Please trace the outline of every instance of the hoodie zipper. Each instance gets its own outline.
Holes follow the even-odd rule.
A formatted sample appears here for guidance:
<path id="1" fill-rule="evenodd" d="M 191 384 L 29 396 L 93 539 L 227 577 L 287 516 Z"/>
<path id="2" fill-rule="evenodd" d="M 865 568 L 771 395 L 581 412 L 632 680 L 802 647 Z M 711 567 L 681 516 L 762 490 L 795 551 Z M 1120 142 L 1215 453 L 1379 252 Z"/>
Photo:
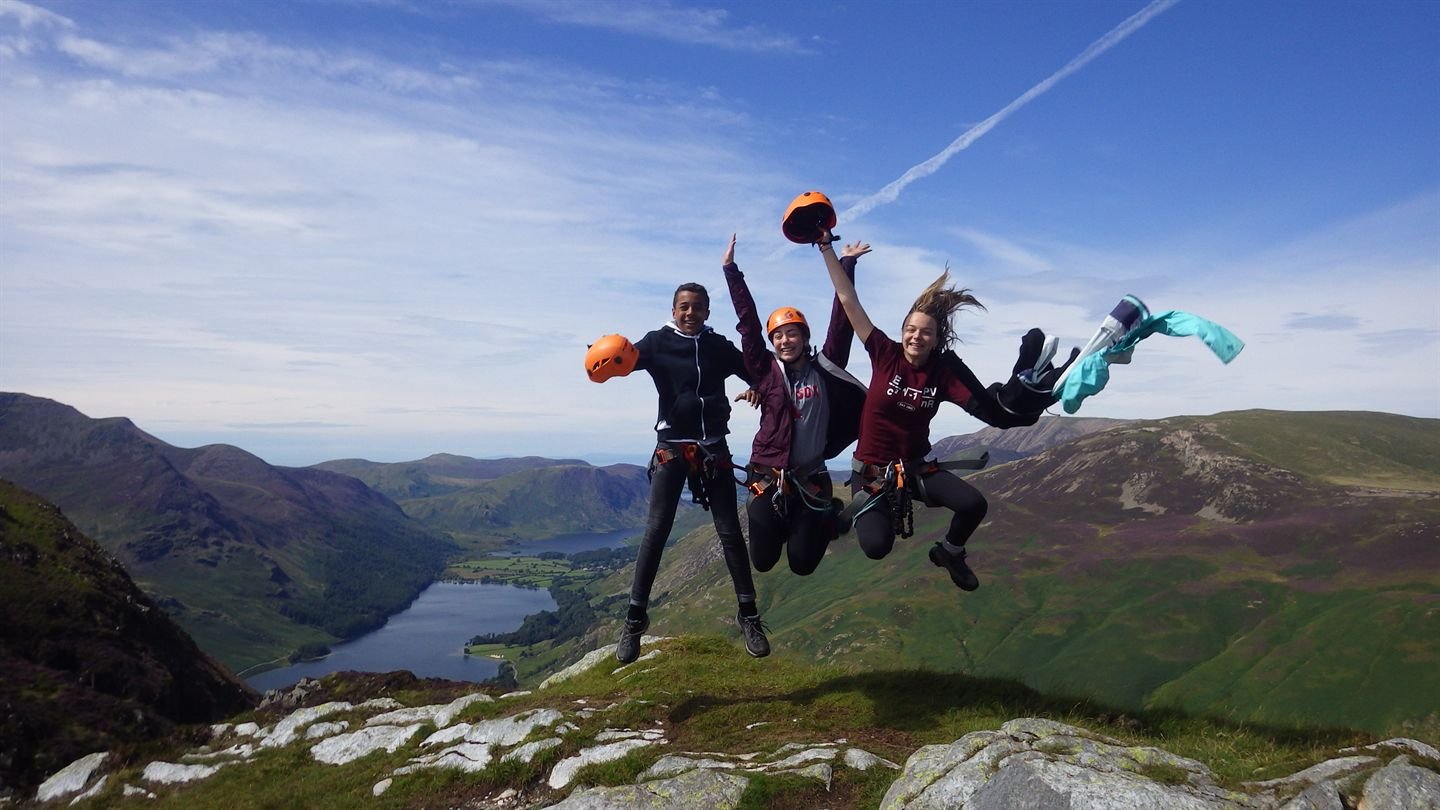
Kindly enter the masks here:
<path id="1" fill-rule="evenodd" d="M 701 415 L 701 443 L 708 441 L 707 425 L 705 415 L 705 401 L 700 392 L 702 380 L 702 373 L 701 369 L 699 345 L 701 335 L 697 335 L 693 338 L 694 346 L 696 374 L 696 395 L 700 402 Z"/>

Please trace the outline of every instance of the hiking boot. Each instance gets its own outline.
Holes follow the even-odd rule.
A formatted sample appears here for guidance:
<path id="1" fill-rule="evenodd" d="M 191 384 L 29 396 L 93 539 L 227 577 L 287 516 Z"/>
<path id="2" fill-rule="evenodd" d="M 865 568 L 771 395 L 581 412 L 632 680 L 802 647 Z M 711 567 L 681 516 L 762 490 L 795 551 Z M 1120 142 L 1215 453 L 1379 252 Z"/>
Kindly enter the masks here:
<path id="1" fill-rule="evenodd" d="M 744 636 L 746 650 L 749 655 L 756 658 L 764 657 L 770 655 L 770 647 L 766 634 L 768 628 L 762 621 L 758 615 L 752 616 L 747 616 L 737 613 L 736 621 Z"/>
<path id="2" fill-rule="evenodd" d="M 946 551 L 941 543 L 937 542 L 929 552 L 929 559 L 934 565 L 947 569 L 954 584 L 961 589 L 967 591 L 975 591 L 979 586 L 979 580 L 966 562 L 966 555 L 963 549 L 957 554 L 952 554 Z"/>
<path id="3" fill-rule="evenodd" d="M 617 661 L 622 664 L 629 664 L 638 659 L 642 636 L 649 627 L 648 614 L 639 620 L 625 619 L 621 634 L 614 653 Z"/>

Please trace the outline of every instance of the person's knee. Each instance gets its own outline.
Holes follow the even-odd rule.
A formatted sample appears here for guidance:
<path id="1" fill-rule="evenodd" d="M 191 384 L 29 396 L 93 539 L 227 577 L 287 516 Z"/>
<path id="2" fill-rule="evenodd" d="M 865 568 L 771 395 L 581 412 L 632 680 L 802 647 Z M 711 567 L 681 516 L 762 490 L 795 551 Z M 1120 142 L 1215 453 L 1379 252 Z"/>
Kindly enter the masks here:
<path id="1" fill-rule="evenodd" d="M 971 512 L 975 515 L 977 520 L 983 520 L 988 512 L 988 501 L 983 494 L 976 491 L 972 503 Z"/>
<path id="2" fill-rule="evenodd" d="M 798 560 L 792 557 L 789 562 L 790 570 L 795 574 L 801 576 L 807 576 L 813 573 L 818 567 L 820 559 L 808 560 Z"/>
<path id="3" fill-rule="evenodd" d="M 778 561 L 779 556 L 762 555 L 752 548 L 751 551 L 751 560 L 754 567 L 758 572 L 764 573 L 772 570 Z"/>
<path id="4" fill-rule="evenodd" d="M 893 546 L 893 540 L 887 540 L 883 538 L 868 538 L 863 536 L 859 538 L 859 544 L 863 552 L 869 559 L 876 560 L 882 559 L 887 556 Z"/>

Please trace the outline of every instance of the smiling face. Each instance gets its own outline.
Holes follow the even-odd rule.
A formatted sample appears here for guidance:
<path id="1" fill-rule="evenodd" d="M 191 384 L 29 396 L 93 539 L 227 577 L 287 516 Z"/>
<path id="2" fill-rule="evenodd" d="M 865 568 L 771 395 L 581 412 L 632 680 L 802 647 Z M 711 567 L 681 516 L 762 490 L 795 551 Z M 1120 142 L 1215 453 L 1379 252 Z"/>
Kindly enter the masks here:
<path id="1" fill-rule="evenodd" d="M 679 331 L 687 335 L 697 335 L 702 331 L 709 314 L 709 307 L 707 298 L 704 294 L 687 290 L 681 290 L 676 293 L 672 308 L 672 317 Z"/>
<path id="2" fill-rule="evenodd" d="M 905 358 L 911 365 L 920 366 L 926 362 L 938 343 L 938 324 L 934 318 L 922 312 L 912 311 L 907 317 L 902 328 L 901 344 Z"/>
<path id="3" fill-rule="evenodd" d="M 804 330 L 800 325 L 792 323 L 779 326 L 770 333 L 770 340 L 777 356 L 783 364 L 789 365 L 808 356 L 808 340 Z"/>

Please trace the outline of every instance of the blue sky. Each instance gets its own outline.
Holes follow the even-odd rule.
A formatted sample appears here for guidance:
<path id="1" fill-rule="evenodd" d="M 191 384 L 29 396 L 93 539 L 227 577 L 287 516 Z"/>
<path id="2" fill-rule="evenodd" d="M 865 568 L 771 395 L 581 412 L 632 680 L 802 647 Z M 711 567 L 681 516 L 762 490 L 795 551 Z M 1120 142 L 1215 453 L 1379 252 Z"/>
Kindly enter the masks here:
<path id="1" fill-rule="evenodd" d="M 1440 418 L 1440 4 L 1419 0 L 1379 2 L 1076 2 L 700 3 L 592 0 L 169 2 L 0 2 L 0 389 L 54 398 L 94 417 L 125 416 L 171 444 L 232 443 L 282 465 L 353 456 L 395 462 L 442 451 L 482 457 L 524 454 L 643 461 L 653 438 L 654 388 L 640 377 L 593 385 L 580 372 L 585 343 L 611 331 L 637 338 L 666 320 L 675 284 L 699 280 L 714 292 L 711 325 L 734 338 L 734 319 L 718 265 L 729 235 L 762 309 L 791 304 L 823 320 L 830 294 L 818 257 L 782 241 L 777 220 L 795 193 L 821 188 L 841 207 L 840 235 L 873 243 L 857 282 L 871 318 L 893 332 L 913 297 L 946 266 L 989 307 L 958 320 L 962 356 L 988 381 L 1009 373 L 1020 334 L 1033 325 L 1080 345 L 1121 294 L 1216 320 L 1247 341 L 1244 354 L 1223 366 L 1195 340 L 1152 337 L 1078 415 L 1147 418 L 1242 409 L 1377 410 Z M 982 427 L 957 408 L 943 409 L 934 438 Z M 758 420 L 748 409 L 732 418 L 732 447 L 745 454 Z M 881 191 L 955 145 L 933 171 L 884 196 Z"/>

